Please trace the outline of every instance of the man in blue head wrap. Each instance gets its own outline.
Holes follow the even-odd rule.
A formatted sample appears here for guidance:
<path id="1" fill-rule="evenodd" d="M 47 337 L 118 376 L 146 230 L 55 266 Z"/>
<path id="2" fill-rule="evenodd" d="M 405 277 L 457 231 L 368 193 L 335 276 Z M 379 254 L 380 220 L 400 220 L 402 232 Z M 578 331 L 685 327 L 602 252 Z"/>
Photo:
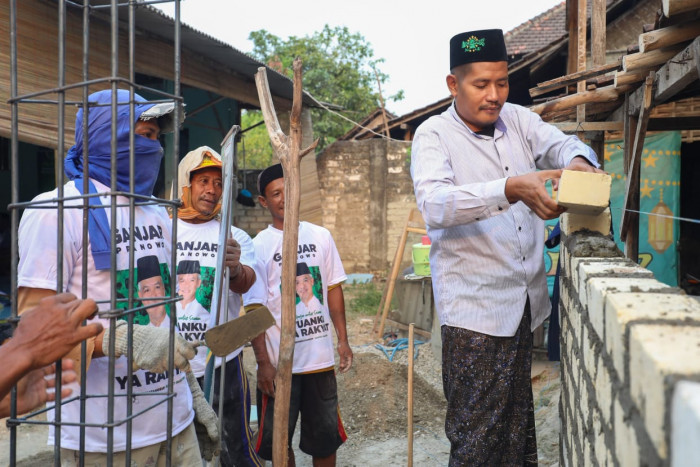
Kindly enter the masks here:
<path id="1" fill-rule="evenodd" d="M 130 238 L 130 215 L 127 196 L 116 196 L 116 224 L 111 226 L 111 204 L 112 126 L 116 126 L 116 190 L 148 197 L 152 195 L 164 151 L 158 140 L 160 134 L 174 129 L 173 121 L 175 105 L 171 103 L 153 104 L 134 93 L 134 113 L 129 110 L 130 91 L 117 90 L 116 122 L 112 121 L 112 92 L 108 90 L 90 94 L 88 108 L 78 110 L 75 127 L 75 144 L 68 152 L 64 164 L 68 181 L 63 188 L 64 206 L 72 208 L 63 210 L 63 226 L 58 226 L 58 209 L 27 209 L 21 221 L 19 231 L 18 308 L 20 312 L 30 308 L 43 297 L 61 292 L 71 292 L 80 297 L 85 284 L 88 296 L 96 301 L 101 311 L 109 310 L 110 298 L 136 297 L 135 284 L 129 284 L 130 251 L 134 253 L 134 278 L 139 276 L 140 259 L 148 257 L 162 277 L 165 291 L 160 298 L 140 298 L 145 307 L 159 307 L 170 296 L 171 222 L 164 207 L 150 204 L 137 204 L 134 210 L 133 238 Z M 189 360 L 195 356 L 196 346 L 177 336 L 175 344 L 175 362 L 173 410 L 171 419 L 173 437 L 172 464 L 197 465 L 202 461 L 192 419 L 202 419 L 214 444 L 219 445 L 215 414 L 207 404 L 190 370 Z M 131 381 L 133 386 L 132 413 L 138 413 L 164 399 L 168 383 L 168 329 L 148 326 L 148 315 L 134 315 L 132 339 L 134 373 Z M 121 421 L 127 418 L 127 402 L 128 376 L 126 354 L 128 350 L 128 325 L 123 317 L 116 322 L 114 343 L 110 342 L 108 330 L 87 342 L 86 378 L 87 395 L 107 394 L 112 384 L 114 390 L 114 421 Z M 86 400 L 85 419 L 81 420 L 79 401 L 63 404 L 62 421 L 71 423 L 84 422 L 88 424 L 84 434 L 85 465 L 105 465 L 108 448 L 107 430 L 97 427 L 108 422 L 108 398 L 93 397 Z M 132 419 L 131 461 L 144 466 L 149 458 L 161 464 L 166 451 L 168 404 L 163 403 Z M 64 424 L 60 430 L 63 466 L 79 462 L 78 451 L 81 447 L 80 428 Z M 128 444 L 126 422 L 113 429 L 113 461 L 121 464 Z M 78 197 L 87 193 L 95 195 L 89 198 L 88 223 L 88 245 L 83 245 L 83 200 Z M 58 190 L 38 195 L 34 200 L 54 207 Z M 134 121 L 134 174 L 129 171 L 131 121 Z M 111 275 L 112 231 L 115 239 L 116 284 L 112 284 Z M 109 360 L 106 355 L 116 358 L 114 380 L 109 379 Z M 70 354 L 80 369 L 80 347 Z M 62 284 L 58 287 L 58 258 L 62 259 Z M 83 119 L 87 117 L 87 148 L 83 140 Z M 57 245 L 57 231 L 61 227 L 63 232 L 62 250 Z M 87 160 L 87 191 L 84 185 L 84 166 Z M 51 426 L 48 443 L 54 444 L 54 430 Z M 106 330 L 110 320 L 97 318 Z M 83 255 L 87 255 L 87 272 L 83 271 Z M 134 189 L 130 190 L 130 177 L 133 177 Z"/>

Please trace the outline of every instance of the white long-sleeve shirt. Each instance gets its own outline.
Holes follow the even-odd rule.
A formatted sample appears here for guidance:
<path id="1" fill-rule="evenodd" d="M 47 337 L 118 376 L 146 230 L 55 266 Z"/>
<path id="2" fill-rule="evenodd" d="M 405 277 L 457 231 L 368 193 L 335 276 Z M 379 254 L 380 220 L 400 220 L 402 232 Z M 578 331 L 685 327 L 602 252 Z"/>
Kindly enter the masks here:
<path id="1" fill-rule="evenodd" d="M 575 156 L 584 156 L 597 167 L 595 153 L 575 136 L 567 136 L 553 126 L 542 121 L 538 115 L 523 107 L 506 102 L 496 123 L 493 137 L 476 134 L 458 117 L 453 105 L 439 116 L 431 117 L 417 129 L 412 146 L 411 169 L 417 203 L 425 221 L 432 242 L 430 261 L 436 307 L 441 324 L 463 328 L 495 336 L 513 336 L 518 328 L 528 295 L 530 299 L 533 330 L 543 322 L 550 312 L 543 258 L 544 224 L 522 201 L 510 205 L 505 194 L 506 178 L 545 169 L 565 168 Z"/>

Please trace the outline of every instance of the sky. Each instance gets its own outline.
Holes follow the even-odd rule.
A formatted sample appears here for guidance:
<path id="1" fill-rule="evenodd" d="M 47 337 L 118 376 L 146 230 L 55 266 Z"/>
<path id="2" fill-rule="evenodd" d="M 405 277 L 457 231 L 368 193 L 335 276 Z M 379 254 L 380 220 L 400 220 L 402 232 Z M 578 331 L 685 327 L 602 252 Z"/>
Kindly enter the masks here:
<path id="1" fill-rule="evenodd" d="M 306 36 L 322 29 L 324 25 L 348 27 L 351 33 L 360 33 L 374 49 L 375 59 L 381 58 L 385 60 L 378 68 L 390 77 L 381 88 L 385 98 L 404 90 L 404 100 L 396 102 L 390 101 L 386 103 L 387 110 L 399 116 L 449 96 L 444 78 L 449 71 L 449 40 L 455 34 L 470 30 L 499 28 L 506 32 L 563 1 L 559 0 L 418 0 L 393 1 L 387 0 L 298 0 L 290 1 L 274 0 L 241 2 L 237 0 L 182 0 L 180 4 L 181 22 L 226 43 L 243 52 L 250 53 L 254 45 L 248 40 L 249 32 L 263 29 L 283 39 L 293 36 Z M 174 16 L 174 4 L 155 5 L 170 16 Z"/>

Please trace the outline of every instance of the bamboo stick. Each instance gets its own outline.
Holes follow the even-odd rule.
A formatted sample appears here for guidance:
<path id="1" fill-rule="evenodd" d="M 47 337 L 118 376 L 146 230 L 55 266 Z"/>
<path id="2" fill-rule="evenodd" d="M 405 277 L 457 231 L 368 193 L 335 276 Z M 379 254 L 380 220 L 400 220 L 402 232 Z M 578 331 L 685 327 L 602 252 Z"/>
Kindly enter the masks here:
<path id="1" fill-rule="evenodd" d="M 409 351 L 408 360 L 408 400 L 407 398 L 408 436 L 407 467 L 413 467 L 413 382 L 414 360 L 414 323 L 410 323 L 409 328 L 409 333 L 408 338 L 409 342 L 408 353 Z"/>
<path id="2" fill-rule="evenodd" d="M 301 158 L 316 147 L 318 140 L 304 150 L 301 149 L 302 139 L 301 117 L 302 105 L 302 64 L 300 59 L 296 58 L 293 63 L 294 78 L 293 85 L 293 100 L 290 118 L 290 136 L 283 133 L 278 122 L 267 79 L 266 68 L 259 67 L 255 79 L 263 115 L 273 149 L 282 164 L 285 179 L 284 188 L 285 199 L 283 232 L 282 265 L 282 309 L 281 332 L 278 365 L 275 381 L 275 397 L 273 443 L 273 466 L 286 467 L 288 463 L 288 426 L 293 356 L 294 352 L 296 311 L 295 300 L 295 285 L 300 195 L 300 172 Z"/>
<path id="3" fill-rule="evenodd" d="M 700 35 L 700 21 L 693 21 L 672 26 L 665 28 L 652 31 L 639 35 L 639 47 L 640 53 L 648 52 L 677 44 L 683 42 L 691 40 Z"/>
<path id="4" fill-rule="evenodd" d="M 625 72 L 643 69 L 648 69 L 666 62 L 682 50 L 685 46 L 683 43 L 664 48 L 643 53 L 640 52 L 627 55 L 622 57 L 622 68 Z"/>

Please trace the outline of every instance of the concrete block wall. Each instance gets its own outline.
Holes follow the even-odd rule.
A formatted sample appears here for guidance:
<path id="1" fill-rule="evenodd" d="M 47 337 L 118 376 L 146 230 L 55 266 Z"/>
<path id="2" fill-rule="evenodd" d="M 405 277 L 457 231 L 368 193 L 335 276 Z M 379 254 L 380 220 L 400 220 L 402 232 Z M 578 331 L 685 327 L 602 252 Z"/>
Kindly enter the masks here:
<path id="1" fill-rule="evenodd" d="M 243 206 L 237 203 L 234 209 L 234 225 L 247 233 L 252 237 L 253 237 L 266 228 L 272 221 L 269 211 L 261 206 L 258 202 L 256 195 L 255 200 L 256 206 L 254 207 Z"/>
<path id="2" fill-rule="evenodd" d="M 653 465 L 700 466 L 700 301 L 654 279 L 652 273 L 622 256 L 612 239 L 599 233 L 584 230 L 572 233 L 564 231 L 561 247 L 562 274 L 560 279 L 561 365 L 562 391 L 560 403 L 561 429 L 561 465 L 619 465 L 624 466 Z"/>
<path id="3" fill-rule="evenodd" d="M 391 142 L 388 146 L 384 140 L 372 139 L 356 141 L 338 141 L 327 147 L 318 155 L 317 164 L 322 201 L 323 225 L 331 231 L 337 246 L 346 271 L 351 272 L 379 272 L 370 270 L 371 255 L 370 250 L 370 204 L 380 202 L 370 196 L 372 189 L 370 182 L 371 158 L 387 157 L 387 169 L 385 190 L 387 215 L 386 220 L 386 252 L 382 255 L 387 269 L 395 254 L 399 237 L 405 224 L 409 211 L 416 206 L 408 160 L 408 151 L 411 142 Z M 404 259 L 410 264 L 410 251 L 407 246 L 407 255 Z M 421 239 L 412 238 L 416 243 Z"/>

